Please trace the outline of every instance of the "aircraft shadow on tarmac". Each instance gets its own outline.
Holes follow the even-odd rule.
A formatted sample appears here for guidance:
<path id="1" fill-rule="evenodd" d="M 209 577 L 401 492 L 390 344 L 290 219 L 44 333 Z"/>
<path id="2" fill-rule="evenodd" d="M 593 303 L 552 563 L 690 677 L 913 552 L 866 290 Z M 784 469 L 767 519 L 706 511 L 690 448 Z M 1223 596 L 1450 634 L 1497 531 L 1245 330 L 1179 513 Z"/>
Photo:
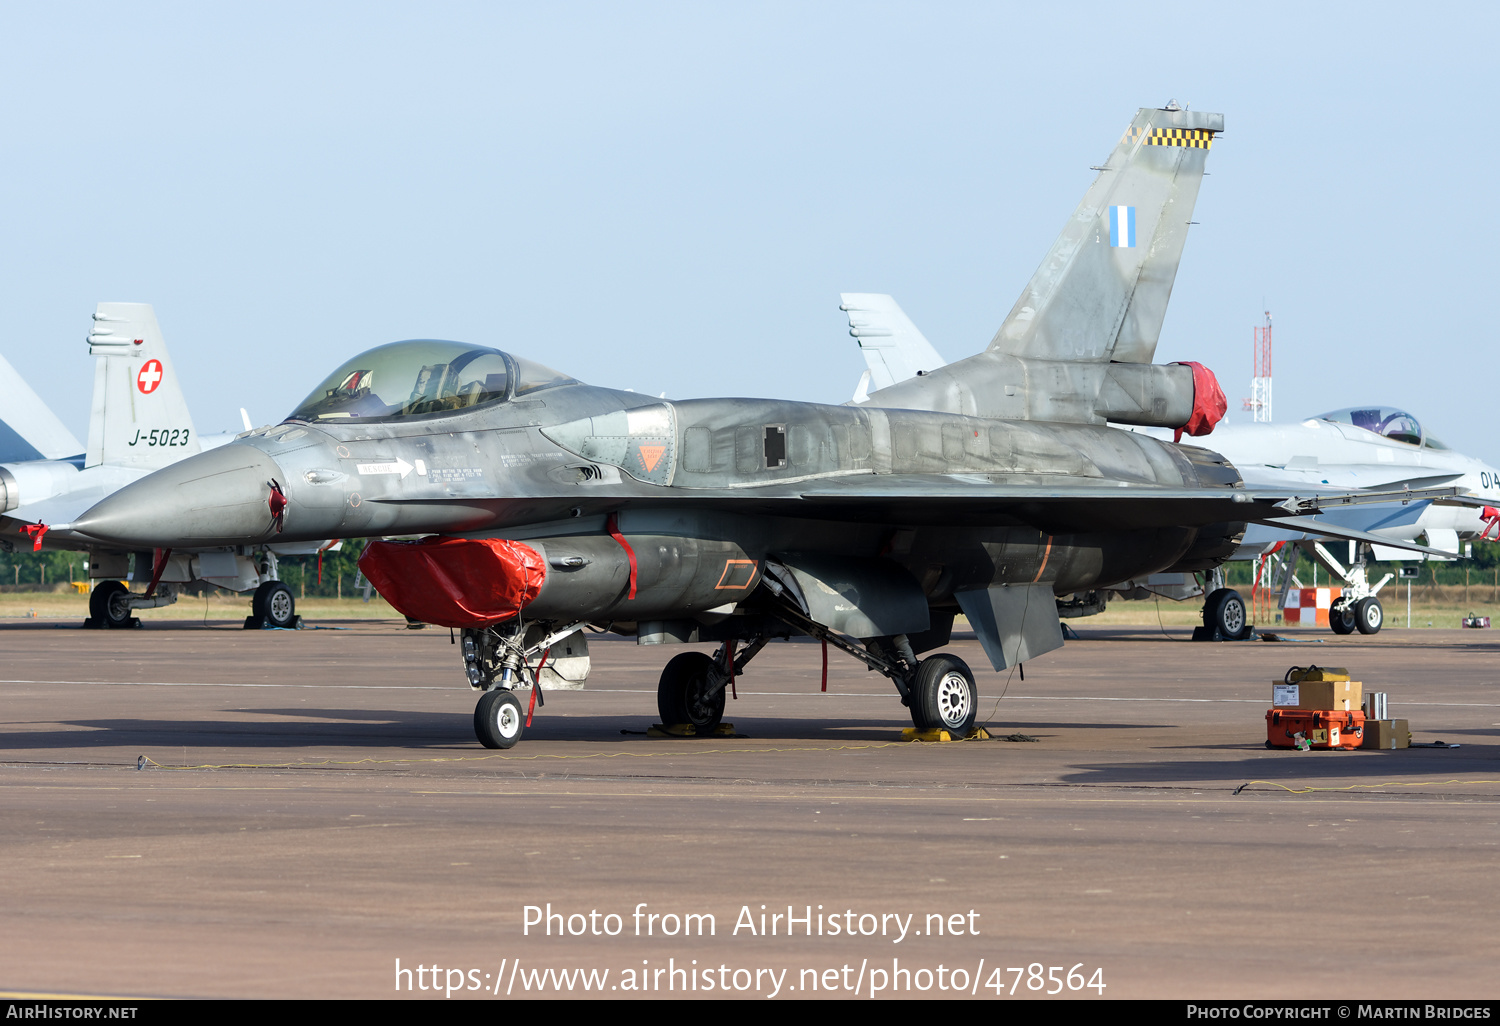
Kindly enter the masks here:
<path id="1" fill-rule="evenodd" d="M 40 731 L 0 736 L 0 751 L 118 748 L 122 747 L 212 749 L 255 749 L 282 748 L 451 750 L 485 752 L 472 737 L 472 713 L 292 708 L 254 710 L 252 719 L 234 722 L 197 720 L 113 719 L 67 721 L 75 730 Z M 883 720 L 852 723 L 845 719 L 829 722 L 757 717 L 738 721 L 738 738 L 654 738 L 651 744 L 688 750 L 727 740 L 898 743 L 905 722 Z M 644 711 L 638 715 L 549 716 L 539 711 L 530 735 L 536 742 L 639 742 L 658 718 Z M 303 722 L 286 722 L 281 717 L 294 717 Z M 326 722 L 305 722 L 319 717 Z"/>
<path id="2" fill-rule="evenodd" d="M 471 713 L 440 713 L 404 711 L 296 708 L 254 710 L 248 719 L 231 722 L 218 720 L 110 719 L 66 721 L 77 730 L 59 730 L 0 735 L 0 751 L 116 748 L 120 747 L 246 749 L 278 748 L 468 750 L 483 751 L 472 738 Z M 734 717 L 732 708 L 725 721 L 736 723 L 737 737 L 671 738 L 652 739 L 652 745 L 687 750 L 722 741 L 899 743 L 905 722 L 887 719 L 830 720 L 756 716 Z M 550 715 L 539 710 L 530 735 L 536 742 L 640 742 L 658 718 L 643 710 L 640 714 L 608 715 Z M 995 720 L 988 728 L 998 737 L 1017 732 L 1033 736 L 1045 745 L 1055 729 L 1142 729 L 1143 724 L 1016 722 Z"/>
<path id="3" fill-rule="evenodd" d="M 1245 757 L 1208 760 L 1170 758 L 1170 747 L 1152 750 L 1167 757 L 1149 762 L 1119 762 L 1076 766 L 1073 772 L 1061 775 L 1065 783 L 1093 785 L 1147 785 L 1213 786 L 1213 782 L 1263 780 L 1299 786 L 1315 786 L 1320 780 L 1342 785 L 1352 779 L 1372 782 L 1399 781 L 1403 782 L 1444 781 L 1462 773 L 1492 772 L 1496 751 L 1491 745 L 1450 749 L 1415 749 L 1374 751 L 1278 750 L 1272 753 L 1259 744 L 1245 744 Z M 1201 753 L 1208 747 L 1229 748 L 1233 746 L 1204 746 L 1190 748 Z"/>

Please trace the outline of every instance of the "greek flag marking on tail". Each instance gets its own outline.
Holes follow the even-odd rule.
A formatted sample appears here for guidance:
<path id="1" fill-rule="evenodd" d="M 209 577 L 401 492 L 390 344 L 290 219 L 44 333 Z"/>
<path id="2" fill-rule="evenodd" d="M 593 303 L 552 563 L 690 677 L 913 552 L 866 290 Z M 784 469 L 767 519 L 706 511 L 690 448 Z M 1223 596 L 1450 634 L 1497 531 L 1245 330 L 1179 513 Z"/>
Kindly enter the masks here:
<path id="1" fill-rule="evenodd" d="M 1135 244 L 1135 208 L 1131 206 L 1113 206 L 1109 208 L 1110 214 L 1110 234 L 1112 247 L 1134 248 Z"/>

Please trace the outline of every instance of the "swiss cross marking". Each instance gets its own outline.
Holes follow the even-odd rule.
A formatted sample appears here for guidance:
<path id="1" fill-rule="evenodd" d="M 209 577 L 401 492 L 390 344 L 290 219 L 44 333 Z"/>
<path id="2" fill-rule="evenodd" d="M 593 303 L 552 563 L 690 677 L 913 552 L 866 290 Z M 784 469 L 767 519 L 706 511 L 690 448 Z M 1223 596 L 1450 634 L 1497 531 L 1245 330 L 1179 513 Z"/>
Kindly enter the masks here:
<path id="1" fill-rule="evenodd" d="M 149 394 L 157 388 L 164 376 L 161 362 L 155 358 L 146 362 L 137 375 L 137 383 L 139 391 L 144 394 Z"/>

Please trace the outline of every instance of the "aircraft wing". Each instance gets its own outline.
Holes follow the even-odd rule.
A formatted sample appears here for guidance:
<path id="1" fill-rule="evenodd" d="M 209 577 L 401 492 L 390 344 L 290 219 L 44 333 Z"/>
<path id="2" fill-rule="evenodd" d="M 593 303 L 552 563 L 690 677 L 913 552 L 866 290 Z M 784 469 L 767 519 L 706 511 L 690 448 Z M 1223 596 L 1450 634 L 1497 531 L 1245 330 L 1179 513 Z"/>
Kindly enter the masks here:
<path id="1" fill-rule="evenodd" d="M 495 525 L 454 532 L 484 534 L 506 529 L 513 507 L 524 511 L 528 521 L 551 518 L 541 511 L 556 504 L 556 516 L 594 516 L 627 511 L 703 509 L 729 513 L 908 526 L 1032 526 L 1051 534 L 1084 533 L 1190 526 L 1243 521 L 1270 525 L 1324 523 L 1316 514 L 1348 503 L 1418 501 L 1455 494 L 1455 489 L 1368 496 L 1296 497 L 1283 492 L 1258 492 L 1242 489 L 1170 488 L 1147 484 L 1080 480 L 1072 477 L 1012 476 L 998 484 L 976 475 L 858 475 L 833 480 L 823 479 L 806 489 L 697 489 L 580 499 L 576 492 L 554 498 L 374 499 L 377 503 L 399 505 L 461 504 L 490 513 Z M 1346 537 L 1359 529 L 1330 523 Z"/>

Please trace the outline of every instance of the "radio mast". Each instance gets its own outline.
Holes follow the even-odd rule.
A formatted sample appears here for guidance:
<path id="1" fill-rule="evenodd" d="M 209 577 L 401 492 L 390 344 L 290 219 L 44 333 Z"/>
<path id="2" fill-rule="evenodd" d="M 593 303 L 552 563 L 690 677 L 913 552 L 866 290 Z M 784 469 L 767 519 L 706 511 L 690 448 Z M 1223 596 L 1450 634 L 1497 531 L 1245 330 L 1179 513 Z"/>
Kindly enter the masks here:
<path id="1" fill-rule="evenodd" d="M 1269 311 L 1265 311 L 1264 327 L 1254 327 L 1254 364 L 1251 382 L 1251 396 L 1243 401 L 1243 409 L 1253 412 L 1253 422 L 1272 422 L 1272 319 Z"/>

